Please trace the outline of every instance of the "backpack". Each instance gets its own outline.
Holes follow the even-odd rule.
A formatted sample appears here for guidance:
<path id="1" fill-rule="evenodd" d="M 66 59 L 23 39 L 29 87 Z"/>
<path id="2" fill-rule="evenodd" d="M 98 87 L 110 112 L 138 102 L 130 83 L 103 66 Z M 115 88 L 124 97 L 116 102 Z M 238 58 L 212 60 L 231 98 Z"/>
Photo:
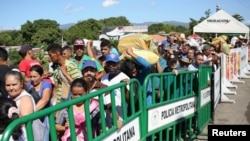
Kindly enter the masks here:
<path id="1" fill-rule="evenodd" d="M 40 87 L 39 92 L 36 91 L 34 87 L 33 87 L 31 83 L 28 83 L 28 91 L 27 91 L 33 98 L 35 102 L 36 105 L 37 103 L 40 99 L 41 99 L 42 95 L 41 91 L 42 89 L 43 84 L 42 86 L 41 84 L 41 88 Z"/>

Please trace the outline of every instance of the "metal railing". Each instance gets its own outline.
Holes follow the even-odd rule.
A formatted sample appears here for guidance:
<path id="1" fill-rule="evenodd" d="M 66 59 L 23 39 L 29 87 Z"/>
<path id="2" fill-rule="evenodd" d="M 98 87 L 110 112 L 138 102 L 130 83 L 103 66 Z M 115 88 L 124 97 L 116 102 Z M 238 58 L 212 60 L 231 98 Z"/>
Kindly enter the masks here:
<path id="1" fill-rule="evenodd" d="M 153 73 L 148 75 L 142 86 L 137 79 L 130 79 L 129 90 L 129 99 L 126 99 L 125 95 L 126 83 L 124 82 L 110 86 L 69 101 L 61 103 L 18 119 L 12 122 L 3 132 L 1 141 L 8 141 L 15 127 L 23 124 L 26 126 L 28 141 L 33 141 L 32 121 L 45 116 L 49 116 L 50 136 L 52 141 L 57 141 L 58 139 L 55 123 L 55 113 L 67 107 L 70 126 L 71 141 L 76 141 L 76 136 L 73 111 L 73 105 L 84 101 L 84 107 L 86 122 L 87 137 L 89 141 L 110 140 L 118 140 L 125 137 L 135 140 L 147 141 L 152 140 L 166 141 L 181 140 L 187 141 L 192 140 L 201 132 L 211 119 L 211 101 L 209 88 L 211 88 L 210 79 L 212 71 L 211 67 L 207 66 L 200 66 L 199 71 L 191 71 L 179 72 L 177 76 L 175 73 Z M 98 97 L 100 113 L 101 133 L 96 136 L 93 134 L 89 108 L 90 100 L 95 97 Z M 118 88 L 121 92 L 122 101 L 121 101 L 123 121 L 123 125 L 121 129 L 118 130 L 116 113 L 115 92 Z M 107 128 L 105 111 L 104 99 L 103 95 L 110 92 L 111 96 L 112 121 L 113 125 L 111 128 Z"/>

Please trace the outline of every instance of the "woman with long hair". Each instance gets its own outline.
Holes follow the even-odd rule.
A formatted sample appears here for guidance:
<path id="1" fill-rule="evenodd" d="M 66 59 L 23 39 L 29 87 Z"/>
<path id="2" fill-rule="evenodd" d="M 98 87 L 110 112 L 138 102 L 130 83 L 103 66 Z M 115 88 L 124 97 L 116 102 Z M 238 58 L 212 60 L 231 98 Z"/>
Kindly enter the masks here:
<path id="1" fill-rule="evenodd" d="M 34 99 L 36 103 L 36 109 L 37 111 L 45 108 L 50 106 L 50 100 L 52 93 L 52 84 L 47 81 L 43 79 L 44 70 L 43 70 L 42 66 L 38 65 L 35 65 L 30 68 L 30 81 L 28 83 L 28 92 L 30 92 L 37 93 L 39 97 L 38 98 L 40 99 Z"/>
<path id="2" fill-rule="evenodd" d="M 50 102 L 52 95 L 52 84 L 48 81 L 43 79 L 44 71 L 41 65 L 35 65 L 30 68 L 30 80 L 28 83 L 28 91 L 33 97 L 35 101 L 36 105 L 36 111 L 37 111 L 41 110 L 50 106 Z M 41 121 L 47 129 L 49 129 L 49 123 L 48 116 L 44 116 L 46 117 L 40 118 Z M 49 131 L 50 130 L 46 130 L 46 135 L 45 133 L 44 141 L 48 141 L 49 139 Z"/>
<path id="3" fill-rule="evenodd" d="M 36 107 L 35 102 L 32 96 L 26 91 L 25 87 L 25 83 L 24 79 L 22 75 L 19 71 L 10 71 L 6 73 L 5 78 L 5 86 L 6 90 L 8 93 L 10 98 L 15 101 L 15 102 L 17 106 L 19 118 L 33 113 L 36 111 L 35 105 Z M 44 125 L 39 120 L 34 120 L 32 125 L 33 129 L 34 140 L 43 140 L 46 128 L 44 126 L 40 126 L 40 125 Z M 23 134 L 22 134 L 25 139 L 27 138 L 26 133 L 26 129 L 24 124 L 22 127 Z"/>

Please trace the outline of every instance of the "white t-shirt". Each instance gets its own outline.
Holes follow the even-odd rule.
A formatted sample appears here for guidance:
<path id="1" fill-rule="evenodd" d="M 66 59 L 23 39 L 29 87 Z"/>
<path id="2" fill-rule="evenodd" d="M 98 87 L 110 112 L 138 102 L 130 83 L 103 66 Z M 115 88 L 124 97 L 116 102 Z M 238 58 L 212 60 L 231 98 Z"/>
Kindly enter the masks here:
<path id="1" fill-rule="evenodd" d="M 31 97 L 33 105 L 33 109 L 35 113 L 36 109 L 36 105 L 34 100 L 32 96 L 25 90 L 23 90 L 21 94 L 16 98 L 15 99 L 16 104 L 18 108 L 19 111 L 19 107 L 21 103 L 20 104 L 21 99 L 23 96 L 27 96 Z M 22 130 L 23 132 L 21 138 L 25 140 L 27 139 L 26 130 L 25 126 L 22 126 Z"/>
<path id="2" fill-rule="evenodd" d="M 54 73 L 54 71 L 52 67 L 53 63 L 51 62 L 49 62 L 48 66 L 49 64 L 49 67 L 48 72 L 53 73 Z M 53 75 L 50 77 L 49 77 L 53 84 L 54 84 L 54 79 Z"/>
<path id="3" fill-rule="evenodd" d="M 15 99 L 16 104 L 19 110 L 19 108 L 21 99 L 23 96 L 27 96 L 31 97 L 33 105 L 33 109 L 35 113 L 36 109 L 36 105 L 34 100 L 32 96 L 25 90 L 23 90 L 21 94 L 16 98 Z"/>
<path id="4" fill-rule="evenodd" d="M 212 64 L 211 60 L 212 62 L 212 57 L 208 57 L 205 55 L 203 55 L 203 61 L 204 59 L 203 64 L 210 65 Z"/>
<path id="5" fill-rule="evenodd" d="M 130 79 L 125 73 L 121 72 L 119 74 L 110 80 L 108 79 L 109 77 L 109 73 L 106 74 L 102 77 L 101 82 L 106 85 L 109 86 L 116 85 L 114 84 L 119 84 L 122 80 L 126 79 Z M 121 106 L 121 90 L 119 89 L 115 89 L 115 99 L 116 105 Z M 105 96 L 104 99 L 104 104 L 108 104 L 111 103 L 110 95 L 109 94 Z M 129 91 L 129 85 L 128 85 L 126 87 Z"/>

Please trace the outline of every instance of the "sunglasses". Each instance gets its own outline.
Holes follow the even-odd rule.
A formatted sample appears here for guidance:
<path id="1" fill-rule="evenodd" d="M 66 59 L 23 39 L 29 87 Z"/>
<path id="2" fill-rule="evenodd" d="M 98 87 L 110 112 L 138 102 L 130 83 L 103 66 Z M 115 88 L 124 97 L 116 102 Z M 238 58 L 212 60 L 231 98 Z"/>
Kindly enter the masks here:
<path id="1" fill-rule="evenodd" d="M 83 50 L 84 48 L 84 46 L 74 46 L 74 50 L 78 50 L 79 49 Z"/>

